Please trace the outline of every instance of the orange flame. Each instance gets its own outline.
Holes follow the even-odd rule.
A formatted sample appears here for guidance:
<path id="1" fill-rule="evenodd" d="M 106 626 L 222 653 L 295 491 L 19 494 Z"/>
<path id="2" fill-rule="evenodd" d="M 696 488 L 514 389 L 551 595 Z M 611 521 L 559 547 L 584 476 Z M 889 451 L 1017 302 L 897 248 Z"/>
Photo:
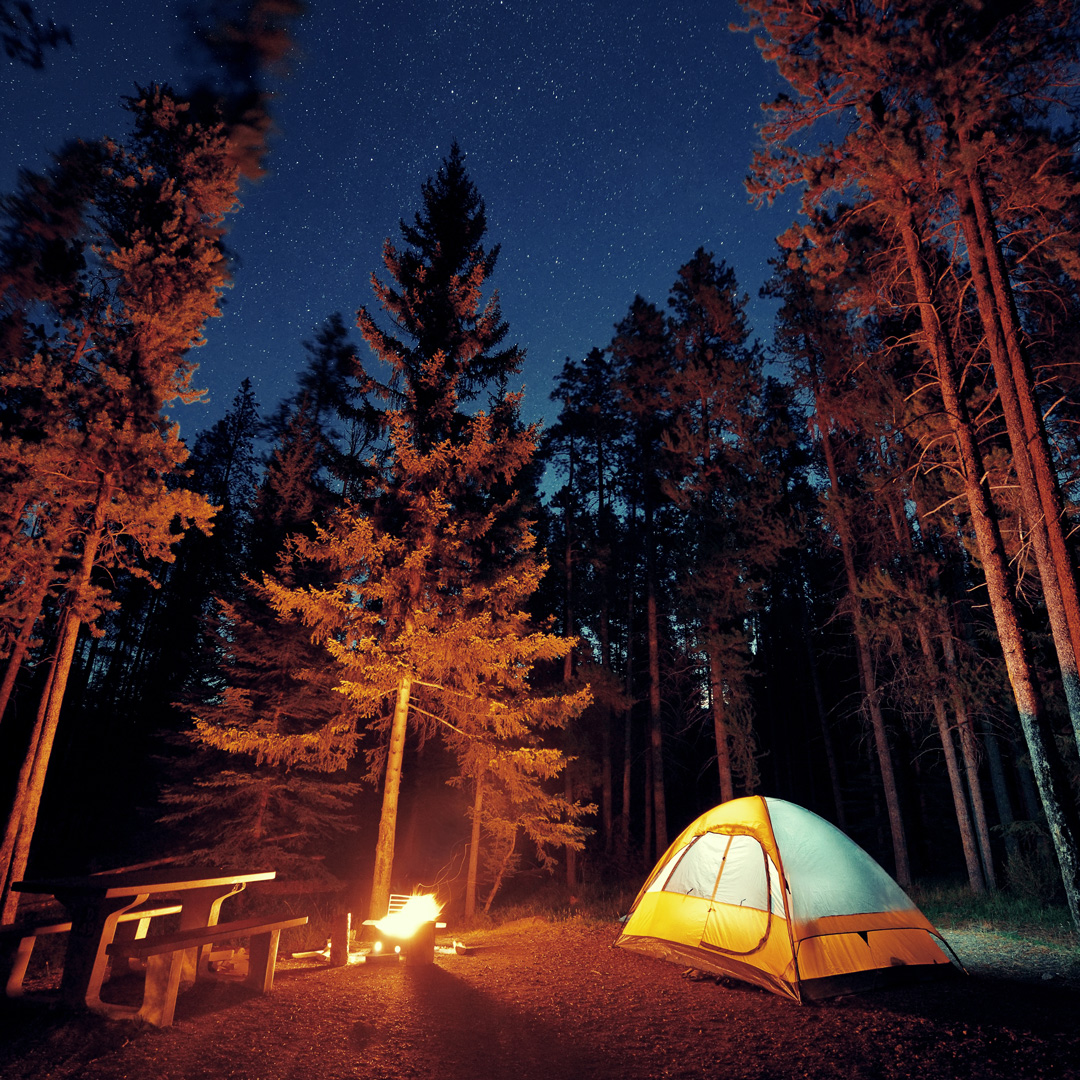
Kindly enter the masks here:
<path id="1" fill-rule="evenodd" d="M 411 938 L 423 924 L 436 921 L 442 909 L 442 905 L 438 903 L 436 896 L 429 894 L 411 896 L 401 908 L 376 921 L 375 925 L 384 936 L 399 939 Z"/>

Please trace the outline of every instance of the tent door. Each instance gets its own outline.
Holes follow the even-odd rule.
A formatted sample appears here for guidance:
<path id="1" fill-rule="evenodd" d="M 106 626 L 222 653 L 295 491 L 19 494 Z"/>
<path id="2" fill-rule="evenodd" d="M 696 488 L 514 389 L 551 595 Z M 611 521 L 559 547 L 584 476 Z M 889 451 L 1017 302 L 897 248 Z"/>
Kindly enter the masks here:
<path id="1" fill-rule="evenodd" d="M 749 955 L 761 949 L 768 939 L 773 924 L 774 887 L 778 880 L 778 872 L 765 850 L 752 835 L 738 834 L 730 837 L 716 880 L 701 941 L 704 948 L 735 955 Z"/>

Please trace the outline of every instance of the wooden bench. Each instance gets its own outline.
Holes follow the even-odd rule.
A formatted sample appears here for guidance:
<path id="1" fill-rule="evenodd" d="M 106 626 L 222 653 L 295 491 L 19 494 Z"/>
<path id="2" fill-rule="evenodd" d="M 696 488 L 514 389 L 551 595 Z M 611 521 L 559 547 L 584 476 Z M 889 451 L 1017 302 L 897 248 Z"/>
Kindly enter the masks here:
<path id="1" fill-rule="evenodd" d="M 23 984 L 33 950 L 38 937 L 69 932 L 72 926 L 70 921 L 58 922 L 43 918 L 37 922 L 26 922 L 0 928 L 0 953 L 5 954 L 8 973 L 5 985 L 5 992 L 8 997 L 20 997 L 23 993 Z M 152 918 L 179 913 L 182 906 L 178 903 L 143 905 L 121 914 L 118 921 L 122 923 L 138 922 L 133 936 L 137 940 L 145 938 Z"/>
<path id="2" fill-rule="evenodd" d="M 257 917 L 220 924 L 195 928 L 139 940 L 109 943 L 106 950 L 109 956 L 130 959 L 146 959 L 147 968 L 143 1002 L 138 1010 L 108 1005 L 107 1015 L 141 1020 L 161 1027 L 171 1026 L 186 951 L 234 938 L 249 938 L 249 971 L 244 983 L 264 994 L 272 989 L 280 934 L 282 930 L 306 924 L 309 916 L 275 920 Z"/>

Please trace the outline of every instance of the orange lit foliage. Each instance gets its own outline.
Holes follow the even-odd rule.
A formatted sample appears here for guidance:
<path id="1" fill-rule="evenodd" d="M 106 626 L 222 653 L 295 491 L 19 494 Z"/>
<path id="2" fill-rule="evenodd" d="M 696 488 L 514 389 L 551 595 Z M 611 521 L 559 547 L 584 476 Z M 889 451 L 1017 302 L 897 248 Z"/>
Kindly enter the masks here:
<path id="1" fill-rule="evenodd" d="M 95 570 L 120 568 L 145 578 L 147 559 L 172 559 L 172 546 L 185 527 L 209 529 L 212 509 L 207 500 L 177 485 L 173 478 L 188 454 L 175 426 L 163 412 L 167 403 L 198 398 L 190 383 L 195 365 L 186 352 L 202 342 L 202 324 L 218 312 L 218 295 L 228 280 L 221 244 L 225 216 L 236 202 L 237 172 L 227 161 L 227 138 L 221 126 L 192 123 L 185 105 L 163 88 L 153 88 L 129 104 L 135 133 L 128 146 L 110 142 L 69 147 L 51 177 L 24 177 L 20 194 L 11 204 L 4 252 L 2 356 L 5 533 L 0 551 L 0 579 L 8 634 L 23 641 L 39 618 L 45 588 L 62 596 L 52 675 L 40 706 L 35 743 L 41 739 L 33 778 L 26 772 L 4 842 L 5 868 L 22 821 L 18 860 L 24 858 L 36 811 L 30 807 L 40 789 L 78 630 L 109 605 L 108 579 L 95 579 Z"/>
<path id="2" fill-rule="evenodd" d="M 1049 0 L 1016 6 L 917 2 L 883 5 L 865 1 L 808 6 L 786 0 L 742 0 L 763 51 L 796 92 L 773 103 L 763 133 L 767 148 L 756 156 L 750 189 L 765 200 L 794 185 L 803 188 L 803 210 L 825 229 L 793 228 L 784 240 L 792 252 L 809 238 L 808 266 L 813 274 L 833 275 L 843 268 L 845 253 L 828 218 L 843 199 L 855 202 L 855 209 L 841 208 L 845 228 L 859 218 L 882 233 L 884 256 L 895 260 L 894 284 L 901 281 L 920 320 L 920 342 L 932 363 L 952 437 L 993 614 L 1074 921 L 1080 927 L 1080 854 L 1062 801 L 1071 798 L 1054 766 L 1044 710 L 1016 613 L 1002 541 L 959 376 L 948 296 L 932 268 L 937 235 L 964 241 L 1010 442 L 1077 741 L 1080 737 L 1080 685 L 1071 622 L 1080 644 L 1080 613 L 1073 570 L 1050 556 L 1054 543 L 1063 548 L 1052 468 L 1019 343 L 1009 282 L 990 288 L 981 269 L 983 260 L 1003 271 L 1002 251 L 986 196 L 1000 176 L 998 213 L 1020 200 L 1022 173 L 1032 181 L 1055 172 L 1035 131 L 1060 89 L 1073 80 L 1080 49 L 1079 15 L 1068 0 Z M 810 130 L 820 123 L 834 139 L 808 151 Z M 890 818 L 897 829 L 898 809 L 890 798 Z M 1010 326 L 1015 338 L 1006 356 Z"/>
<path id="3" fill-rule="evenodd" d="M 364 492 L 310 539 L 295 537 L 290 546 L 293 571 L 325 583 L 301 588 L 267 579 L 268 593 L 280 614 L 297 613 L 336 662 L 341 691 L 373 731 L 385 735 L 390 725 L 389 707 L 405 676 L 412 680 L 410 719 L 424 737 L 436 730 L 459 759 L 462 780 L 497 787 L 507 795 L 506 820 L 519 820 L 538 845 L 580 843 L 579 809 L 543 792 L 543 781 L 560 771 L 560 753 L 540 745 L 541 729 L 563 725 L 585 705 L 588 693 L 544 698 L 529 682 L 535 664 L 563 657 L 571 642 L 534 629 L 525 608 L 544 571 L 516 484 L 535 452 L 535 430 L 519 423 L 519 395 L 505 388 L 519 368 L 522 353 L 514 346 L 499 348 L 507 332 L 496 296 L 484 300 L 483 287 L 498 254 L 481 247 L 486 225 L 483 203 L 467 175 L 456 145 L 435 179 L 423 185 L 424 210 L 402 229 L 406 250 L 385 244 L 386 284 L 373 277 L 373 289 L 391 324 L 386 330 L 363 308 L 358 324 L 379 365 L 365 382 L 371 401 L 381 401 L 382 454 Z M 368 750 L 370 776 L 378 777 L 386 760 L 386 746 Z M 539 816 L 524 811 L 538 804 L 545 808 Z M 487 391 L 486 409 L 474 404 Z"/>

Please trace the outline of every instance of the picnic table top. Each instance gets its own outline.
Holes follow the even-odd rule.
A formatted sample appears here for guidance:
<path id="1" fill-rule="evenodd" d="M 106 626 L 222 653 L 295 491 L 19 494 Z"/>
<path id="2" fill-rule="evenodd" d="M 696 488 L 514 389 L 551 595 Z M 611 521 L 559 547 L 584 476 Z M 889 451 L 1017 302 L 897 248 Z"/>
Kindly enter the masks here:
<path id="1" fill-rule="evenodd" d="M 121 897 L 146 892 L 157 893 L 242 884 L 273 879 L 277 875 L 275 870 L 245 871 L 203 866 L 160 866 L 132 870 L 50 878 L 29 879 L 14 883 L 12 888 L 20 892 L 52 895 L 67 894 L 98 895 L 106 898 Z"/>

